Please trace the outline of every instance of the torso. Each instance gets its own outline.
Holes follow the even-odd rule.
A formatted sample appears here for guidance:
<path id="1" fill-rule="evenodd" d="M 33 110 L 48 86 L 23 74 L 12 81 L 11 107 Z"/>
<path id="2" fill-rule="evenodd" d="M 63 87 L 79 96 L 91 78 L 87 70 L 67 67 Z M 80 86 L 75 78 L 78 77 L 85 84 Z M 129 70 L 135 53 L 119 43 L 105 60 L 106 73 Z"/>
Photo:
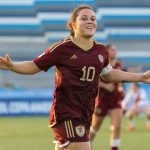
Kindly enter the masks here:
<path id="1" fill-rule="evenodd" d="M 68 39 L 68 40 L 63 42 L 52 52 L 54 56 L 58 59 L 58 63 L 57 61 L 53 64 L 50 63 L 49 68 L 50 66 L 55 65 L 56 72 L 55 81 L 56 88 L 54 94 L 54 99 L 50 115 L 50 125 L 52 126 L 58 122 L 61 122 L 68 119 L 77 118 L 81 118 L 84 120 L 90 121 L 92 117 L 93 109 L 94 111 L 95 98 L 97 94 L 98 84 L 98 79 L 101 72 L 105 65 L 108 65 L 108 55 L 104 45 L 94 42 L 94 43 L 92 48 L 87 52 L 83 50 L 72 42 L 72 41 Z M 45 56 L 47 58 L 46 61 L 51 60 L 53 59 L 51 57 L 52 53 L 49 57 Z M 48 53 L 47 51 L 51 51 L 51 49 L 49 49 L 45 51 Z M 98 59 L 100 55 L 101 59 Z M 42 68 L 44 70 L 48 70 L 43 68 Z M 44 60 L 44 55 L 43 58 Z"/>

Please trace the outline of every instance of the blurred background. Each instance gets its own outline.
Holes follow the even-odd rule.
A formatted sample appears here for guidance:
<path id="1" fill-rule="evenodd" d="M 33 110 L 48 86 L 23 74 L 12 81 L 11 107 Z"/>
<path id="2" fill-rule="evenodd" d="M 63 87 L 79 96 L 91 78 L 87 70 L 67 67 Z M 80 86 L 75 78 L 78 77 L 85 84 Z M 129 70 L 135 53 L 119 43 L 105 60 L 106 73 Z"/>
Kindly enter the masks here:
<path id="1" fill-rule="evenodd" d="M 62 39 L 70 33 L 65 26 L 70 16 L 71 9 L 80 4 L 88 4 L 92 6 L 96 13 L 98 23 L 98 27 L 94 39 L 104 44 L 111 43 L 117 47 L 118 58 L 121 60 L 125 68 L 134 68 L 139 67 L 141 72 L 150 69 L 150 0 L 127 0 L 123 1 L 117 0 L 0 0 L 0 55 L 4 57 L 6 53 L 9 53 L 13 61 L 19 61 L 32 60 L 43 52 L 51 44 Z M 29 76 L 21 75 L 8 71 L 4 71 L 0 70 L 0 143 L 0 150 L 15 150 L 15 148 L 24 150 L 29 149 L 35 150 L 49 149 L 49 145 L 44 143 L 49 134 L 47 131 L 48 123 L 48 117 L 49 111 L 53 97 L 54 81 L 54 69 L 52 68 L 47 72 L 49 73 L 42 72 L 36 75 Z M 42 120 L 36 118 L 33 124 L 27 125 L 25 131 L 22 126 L 16 126 L 20 123 L 14 121 L 15 116 L 46 116 L 46 119 Z M 146 91 L 150 100 L 150 90 L 149 85 L 140 83 L 141 85 Z M 31 123 L 32 119 L 25 119 L 19 124 L 29 122 Z M 32 141 L 30 137 L 37 137 L 40 136 L 39 140 Z M 13 117 L 8 119 L 9 121 L 4 120 L 4 116 Z M 34 146 L 38 143 L 42 145 L 46 145 L 46 147 Z M 142 150 L 150 149 L 147 144 L 145 144 L 146 148 Z M 26 138 L 19 141 L 24 134 Z M 8 147 L 8 143 L 12 142 L 10 147 Z M 35 127 L 34 123 L 40 125 Z M 7 134 L 6 131 L 7 129 L 10 129 Z M 134 138 L 138 138 L 137 133 Z M 18 141 L 17 145 L 13 144 Z M 45 125 L 41 125 L 43 121 Z M 26 131 L 30 131 L 29 135 Z M 126 137 L 125 143 L 128 138 L 129 137 Z M 40 129 L 43 127 L 44 131 Z M 136 148 L 132 146 L 131 149 Z M 15 133 L 19 130 L 18 134 Z M 129 85 L 125 85 L 126 88 Z M 145 131 L 141 131 L 140 134 Z M 28 139 L 29 141 L 24 141 Z M 54 148 L 51 147 L 50 150 Z"/>
<path id="2" fill-rule="evenodd" d="M 47 0 L 0 0 L 0 55 L 5 56 L 6 53 L 9 53 L 13 61 L 17 61 L 32 60 L 44 51 L 52 43 L 62 39 L 69 34 L 69 32 L 66 27 L 67 20 L 69 19 L 71 10 L 77 5 L 82 4 L 88 4 L 94 7 L 97 16 L 98 24 L 97 32 L 94 39 L 105 44 L 111 43 L 117 47 L 118 58 L 121 60 L 125 67 L 131 67 L 142 66 L 142 72 L 150 68 L 150 4 L 150 0 L 128 0 L 124 1 L 116 0 Z M 13 115 L 23 113 L 39 113 L 48 114 L 50 101 L 52 98 L 52 90 L 54 86 L 54 71 L 52 67 L 48 73 L 42 72 L 36 75 L 30 76 L 20 75 L 7 71 L 0 71 L 0 115 Z M 42 108 L 41 106 L 37 112 L 36 106 L 38 107 L 42 100 Z M 143 85 L 149 93 L 147 85 Z M 35 104 L 35 99 L 39 103 Z M 20 110 L 15 109 L 20 106 Z M 22 101 L 24 103 L 17 103 L 18 102 Z M 13 101 L 17 102 L 12 103 Z"/>

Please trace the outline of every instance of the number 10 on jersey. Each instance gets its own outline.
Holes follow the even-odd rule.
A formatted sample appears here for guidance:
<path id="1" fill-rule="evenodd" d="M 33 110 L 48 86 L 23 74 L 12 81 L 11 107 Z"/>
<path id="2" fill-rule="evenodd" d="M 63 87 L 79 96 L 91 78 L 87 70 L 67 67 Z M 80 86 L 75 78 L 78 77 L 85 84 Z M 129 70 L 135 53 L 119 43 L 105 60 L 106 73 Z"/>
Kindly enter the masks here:
<path id="1" fill-rule="evenodd" d="M 85 81 L 87 81 L 92 82 L 94 78 L 95 74 L 95 68 L 91 66 L 90 67 L 84 66 L 82 69 L 83 74 L 81 78 L 80 79 L 80 80 Z"/>

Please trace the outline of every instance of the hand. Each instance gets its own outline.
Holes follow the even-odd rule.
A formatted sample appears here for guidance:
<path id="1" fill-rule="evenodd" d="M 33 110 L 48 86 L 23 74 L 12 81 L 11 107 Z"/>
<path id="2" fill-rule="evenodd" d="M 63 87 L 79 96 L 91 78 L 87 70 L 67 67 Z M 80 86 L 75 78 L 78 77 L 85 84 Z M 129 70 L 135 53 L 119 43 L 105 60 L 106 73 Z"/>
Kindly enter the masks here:
<path id="1" fill-rule="evenodd" d="M 0 56 L 0 69 L 7 70 L 11 70 L 11 69 L 13 65 L 13 64 L 10 58 L 9 53 L 8 55 L 7 53 L 5 58 Z"/>
<path id="2" fill-rule="evenodd" d="M 142 81 L 142 82 L 146 83 L 150 83 L 150 70 L 148 71 L 147 72 L 143 73 L 142 78 L 143 76 Z"/>

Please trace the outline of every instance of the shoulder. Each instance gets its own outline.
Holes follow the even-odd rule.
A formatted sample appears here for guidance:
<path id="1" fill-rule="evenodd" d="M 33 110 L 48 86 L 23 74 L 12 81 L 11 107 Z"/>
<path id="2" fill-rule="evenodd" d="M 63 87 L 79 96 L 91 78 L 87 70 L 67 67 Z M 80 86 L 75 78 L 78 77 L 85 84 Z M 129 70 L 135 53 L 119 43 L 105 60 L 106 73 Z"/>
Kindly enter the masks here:
<path id="1" fill-rule="evenodd" d="M 96 51 L 99 56 L 104 58 L 107 59 L 108 59 L 108 53 L 107 49 L 105 45 L 96 41 L 94 41 Z"/>
<path id="2" fill-rule="evenodd" d="M 99 42 L 94 40 L 95 45 L 99 48 L 106 50 L 106 46 L 103 44 Z"/>
<path id="3" fill-rule="evenodd" d="M 63 46 L 64 48 L 67 44 L 68 45 L 69 42 L 70 44 L 71 40 L 68 36 L 67 38 L 63 38 L 65 39 L 59 41 L 55 43 L 50 45 L 47 49 L 47 51 L 46 49 L 47 53 L 52 53 L 54 50 L 57 51 L 55 50 L 59 51 L 63 50 Z"/>

